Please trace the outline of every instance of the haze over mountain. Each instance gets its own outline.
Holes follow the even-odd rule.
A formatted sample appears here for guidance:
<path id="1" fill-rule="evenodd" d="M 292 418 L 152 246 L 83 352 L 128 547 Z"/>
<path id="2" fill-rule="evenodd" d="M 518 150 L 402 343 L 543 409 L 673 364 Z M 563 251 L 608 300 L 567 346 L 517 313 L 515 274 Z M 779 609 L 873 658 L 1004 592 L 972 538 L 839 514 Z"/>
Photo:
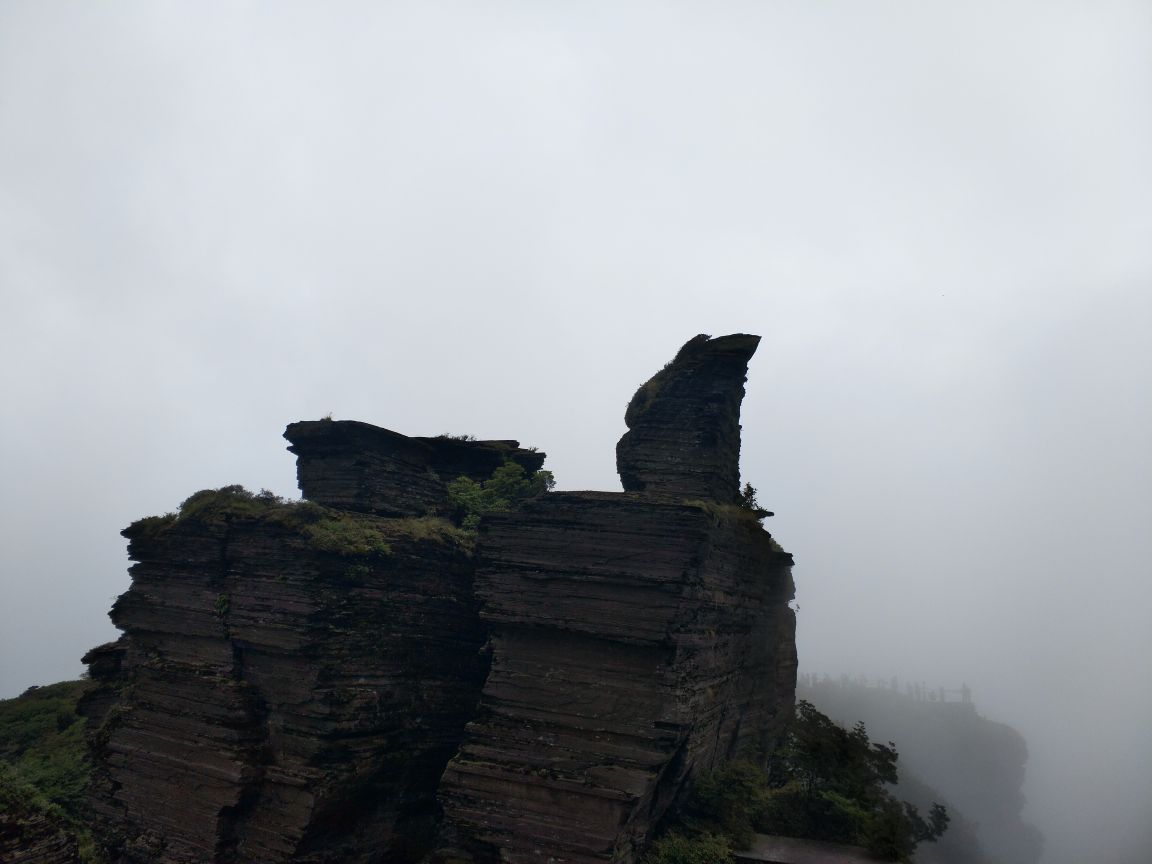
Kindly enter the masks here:
<path id="1" fill-rule="evenodd" d="M 1152 792 L 1150 591 L 1152 434 L 1152 113 L 1152 10 L 1144 2 L 970 4 L 854 3 L 561 5 L 432 3 L 71 4 L 31 0 L 0 5 L 0 345 L 4 410 L 0 414 L 0 696 L 79 674 L 81 653 L 115 634 L 104 613 L 128 583 L 121 528 L 140 516 L 168 511 L 197 489 L 236 483 L 294 496 L 293 460 L 279 437 L 287 422 L 334 413 L 414 434 L 467 433 L 542 447 L 562 489 L 619 488 L 611 456 L 630 391 L 693 333 L 762 333 L 744 404 L 743 472 L 775 515 L 768 527 L 796 557 L 801 669 L 971 686 L 983 714 L 1021 730 L 1029 746 L 1026 814 L 1048 837 L 1045 864 L 1129 862 L 1145 851 Z"/>

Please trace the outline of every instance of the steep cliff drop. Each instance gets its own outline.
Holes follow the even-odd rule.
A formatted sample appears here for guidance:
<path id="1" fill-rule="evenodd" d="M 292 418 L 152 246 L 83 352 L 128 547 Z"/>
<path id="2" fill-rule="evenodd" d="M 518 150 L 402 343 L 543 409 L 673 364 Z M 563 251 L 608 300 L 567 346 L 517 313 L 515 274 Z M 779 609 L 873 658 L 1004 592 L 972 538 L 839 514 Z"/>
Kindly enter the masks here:
<path id="1" fill-rule="evenodd" d="M 234 488 L 196 493 L 173 515 L 142 520 L 129 527 L 132 584 L 110 613 L 124 636 L 87 654 L 91 676 L 101 685 L 82 705 L 93 730 L 97 832 L 117 862 L 325 862 L 412 861 L 428 852 L 436 827 L 435 786 L 474 709 L 488 666 L 473 593 L 473 538 L 431 512 L 446 506 L 447 490 L 435 469 L 447 466 L 455 476 L 486 476 L 506 458 L 538 466 L 545 455 L 518 449 L 515 442 L 459 442 L 448 439 L 411 439 L 361 423 L 322 421 L 291 424 L 286 433 L 299 457 L 301 486 L 311 501 L 292 503 Z"/>
<path id="2" fill-rule="evenodd" d="M 618 446 L 618 467 L 628 493 L 572 492 L 538 498 L 519 513 L 490 517 L 481 525 L 476 586 L 494 657 L 477 716 L 443 780 L 440 793 L 448 825 L 459 833 L 460 847 L 440 856 L 488 861 L 633 862 L 657 823 L 685 789 L 685 780 L 727 758 L 761 756 L 792 709 L 795 679 L 792 561 L 763 529 L 755 513 L 738 506 L 739 405 L 748 363 L 759 337 L 693 338 L 669 365 L 639 389 L 628 408 L 629 431 Z"/>
<path id="3" fill-rule="evenodd" d="M 485 515 L 474 535 L 442 517 L 453 513 L 448 484 L 461 476 L 480 484 L 509 463 L 534 473 L 545 456 L 507 441 L 412 438 L 364 423 L 324 420 L 288 426 L 304 502 L 290 502 L 233 487 L 193 494 L 175 514 L 141 520 L 127 529 L 133 583 L 110 613 L 123 636 L 85 656 L 96 685 L 83 701 L 94 757 L 93 805 L 99 841 L 118 864 L 218 862 L 414 862 L 422 860 L 632 862 L 692 777 L 727 758 L 760 756 L 791 712 L 796 684 L 791 560 L 762 528 L 755 512 L 738 506 L 739 409 L 747 366 L 759 337 L 695 338 L 633 398 L 617 458 L 626 492 L 547 492 L 514 511 Z"/>

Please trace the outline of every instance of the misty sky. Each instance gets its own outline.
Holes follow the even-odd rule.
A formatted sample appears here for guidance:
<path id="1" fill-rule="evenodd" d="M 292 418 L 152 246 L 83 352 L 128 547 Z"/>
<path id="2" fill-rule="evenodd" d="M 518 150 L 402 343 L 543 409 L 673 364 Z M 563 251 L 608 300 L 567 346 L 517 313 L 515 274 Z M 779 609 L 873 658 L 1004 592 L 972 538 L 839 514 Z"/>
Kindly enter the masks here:
<path id="1" fill-rule="evenodd" d="M 1152 2 L 1010 2 L 344 2 L 0 2 L 0 696 L 79 674 L 81 653 L 116 636 L 105 612 L 128 583 L 122 526 L 173 509 L 194 490 L 234 483 L 297 495 L 283 426 L 330 413 L 420 435 L 448 432 L 519 440 L 547 451 L 561 489 L 619 489 L 613 454 L 630 394 L 694 334 L 761 333 L 744 408 L 744 474 L 776 516 L 767 525 L 797 560 L 801 669 L 971 685 L 980 712 L 1018 727 L 1030 744 L 1027 814 L 1048 836 L 1047 864 L 1130 864 L 1146 860 L 1152 785 Z"/>

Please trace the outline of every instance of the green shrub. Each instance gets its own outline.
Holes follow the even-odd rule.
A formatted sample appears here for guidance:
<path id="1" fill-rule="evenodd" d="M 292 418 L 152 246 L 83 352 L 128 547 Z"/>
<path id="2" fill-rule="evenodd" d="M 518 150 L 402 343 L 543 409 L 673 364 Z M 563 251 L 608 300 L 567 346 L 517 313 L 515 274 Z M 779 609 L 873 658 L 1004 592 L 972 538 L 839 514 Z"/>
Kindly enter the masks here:
<path id="1" fill-rule="evenodd" d="M 718 526 L 726 522 L 739 524 L 760 529 L 762 517 L 758 516 L 755 511 L 750 510 L 739 504 L 723 504 L 713 500 L 693 499 L 684 499 L 683 504 L 703 511 L 712 517 L 714 526 Z"/>
<path id="2" fill-rule="evenodd" d="M 330 515 L 294 526 L 307 540 L 310 546 L 321 551 L 343 556 L 369 556 L 384 557 L 391 554 L 391 547 L 387 541 L 388 535 L 382 530 L 380 522 L 376 519 L 343 512 L 331 511 Z"/>
<path id="3" fill-rule="evenodd" d="M 748 511 L 754 514 L 757 520 L 761 521 L 765 518 L 773 515 L 772 512 L 761 507 L 757 499 L 757 490 L 747 481 L 740 494 L 740 498 L 738 502 L 739 506 Z"/>
<path id="4" fill-rule="evenodd" d="M 84 738 L 84 721 L 75 712 L 76 701 L 90 686 L 88 682 L 76 681 L 35 688 L 15 699 L 0 701 L 0 761 L 8 763 L 22 780 L 35 786 L 48 801 L 79 815 L 84 809 L 89 770 L 88 754 Z"/>
<path id="5" fill-rule="evenodd" d="M 750 847 L 756 832 L 863 846 L 889 861 L 907 861 L 918 844 L 937 840 L 949 825 L 944 807 L 934 804 L 927 820 L 912 805 L 896 800 L 885 787 L 897 781 L 895 745 L 872 743 L 862 722 L 845 730 L 806 702 L 799 703 L 782 745 L 769 757 L 770 773 L 750 762 L 730 762 L 696 780 L 691 796 L 668 835 L 653 845 L 645 864 L 691 864 L 715 838 L 721 838 L 729 850 Z"/>
<path id="6" fill-rule="evenodd" d="M 942 805 L 934 804 L 927 822 L 911 804 L 897 800 L 886 787 L 897 782 L 897 754 L 894 743 L 882 744 L 870 741 L 863 722 L 847 729 L 838 725 L 805 700 L 798 703 L 784 744 L 771 758 L 773 789 L 759 823 L 765 831 L 828 841 L 861 845 L 887 860 L 907 861 L 919 843 L 936 841 L 947 828 L 948 816 Z"/>
<path id="7" fill-rule="evenodd" d="M 694 819 L 703 821 L 708 827 L 716 829 L 731 842 L 732 848 L 743 849 L 752 844 L 755 825 L 767 804 L 769 792 L 764 771 L 758 766 L 749 762 L 737 761 L 727 763 L 717 770 L 699 778 L 695 785 L 689 812 Z"/>
<path id="8" fill-rule="evenodd" d="M 87 681 L 72 681 L 31 689 L 15 699 L 0 700 L 0 812 L 38 812 L 68 830 L 79 842 L 82 861 L 95 863 L 104 860 L 95 850 L 87 826 L 90 820 L 87 796 L 91 767 L 85 735 L 85 721 L 75 712 L 77 700 L 93 685 Z"/>
<path id="9" fill-rule="evenodd" d="M 189 522 L 204 524 L 224 524 L 236 520 L 262 521 L 296 531 L 313 549 L 344 556 L 387 556 L 392 552 L 382 521 L 374 517 L 326 508 L 313 502 L 285 500 L 266 490 L 254 494 L 237 484 L 216 489 L 202 490 L 190 496 L 182 503 L 178 512 L 161 517 L 149 517 L 136 521 L 124 532 L 129 538 L 156 537 L 177 525 Z"/>
<path id="10" fill-rule="evenodd" d="M 272 507 L 284 506 L 287 502 L 265 491 L 255 494 L 238 485 L 230 485 L 214 490 L 202 490 L 191 495 L 181 504 L 178 514 L 178 520 L 216 521 L 226 517 L 257 517 L 264 514 Z"/>
<path id="11" fill-rule="evenodd" d="M 654 842 L 643 859 L 644 864 L 728 864 L 734 860 L 731 847 L 727 838 L 720 835 L 707 833 L 694 837 L 689 837 L 673 832 Z"/>
<path id="12" fill-rule="evenodd" d="M 394 521 L 393 527 L 412 539 L 448 543 L 464 547 L 470 552 L 475 540 L 474 535 L 443 518 L 435 516 L 423 516 Z"/>
<path id="13" fill-rule="evenodd" d="M 447 484 L 448 499 L 453 520 L 467 531 L 475 530 L 483 514 L 513 511 L 524 500 L 537 496 L 552 489 L 555 483 L 552 473 L 544 470 L 529 475 L 520 464 L 507 459 L 492 475 L 488 480 L 478 482 L 466 476 L 461 476 Z"/>

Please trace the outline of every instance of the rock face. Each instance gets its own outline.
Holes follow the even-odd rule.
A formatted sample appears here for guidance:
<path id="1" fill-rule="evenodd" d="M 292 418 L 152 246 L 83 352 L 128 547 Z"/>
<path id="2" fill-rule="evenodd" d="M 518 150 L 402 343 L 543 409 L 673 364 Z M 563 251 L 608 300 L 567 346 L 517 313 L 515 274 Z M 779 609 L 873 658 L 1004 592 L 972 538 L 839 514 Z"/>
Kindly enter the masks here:
<path id="1" fill-rule="evenodd" d="M 473 441 L 447 437 L 413 438 L 362 422 L 325 420 L 293 423 L 286 428 L 285 436 L 292 444 L 288 449 L 297 455 L 298 483 L 305 499 L 331 507 L 397 517 L 444 513 L 448 505 L 445 483 L 463 475 L 478 481 L 490 477 L 506 460 L 514 461 L 530 473 L 540 469 L 546 457 L 543 453 L 519 448 L 518 441 Z"/>
<path id="2" fill-rule="evenodd" d="M 624 420 L 629 430 L 617 444 L 617 464 L 624 490 L 650 493 L 667 493 L 678 497 L 733 503 L 738 499 L 740 436 L 739 415 L 748 363 L 759 343 L 759 336 L 737 334 L 712 339 L 702 334 L 687 342 L 669 364 L 638 389 L 628 406 Z"/>
<path id="3" fill-rule="evenodd" d="M 663 815 L 686 795 L 692 778 L 731 757 L 759 758 L 792 709 L 796 676 L 790 559 L 761 527 L 756 513 L 738 507 L 739 408 L 747 365 L 759 337 L 696 338 L 633 399 L 618 454 L 626 492 L 543 493 L 517 510 L 486 515 L 476 537 L 431 514 L 452 513 L 446 483 L 462 475 L 481 483 L 509 460 L 536 472 L 545 456 L 510 442 L 409 437 L 358 422 L 293 423 L 287 431 L 306 502 L 293 504 L 233 487 L 192 496 L 177 515 L 142 520 L 129 528 L 132 584 L 111 611 L 124 636 L 86 656 L 96 686 L 83 701 L 98 770 L 93 791 L 98 835 L 115 862 L 416 862 L 421 860 L 633 862 Z"/>
<path id="4" fill-rule="evenodd" d="M 0 794 L 0 860 L 6 864 L 79 864 L 80 860 L 76 839 L 64 824 L 50 813 L 17 800 L 9 800 Z"/>
<path id="5" fill-rule="evenodd" d="M 98 764 L 96 808 L 106 844 L 124 862 L 350 862 L 417 859 L 431 841 L 436 781 L 474 708 L 487 665 L 473 601 L 471 551 L 439 520 L 388 520 L 218 494 L 208 507 L 170 521 L 143 520 L 127 530 L 134 583 L 113 608 L 112 619 L 125 633 L 118 643 L 90 652 L 91 674 L 103 685 L 86 704 L 95 732 Z"/>
<path id="6" fill-rule="evenodd" d="M 511 861 L 633 861 L 661 817 L 686 789 L 685 781 L 727 759 L 762 756 L 784 717 L 790 716 L 795 675 L 794 618 L 787 604 L 793 593 L 789 556 L 778 548 L 749 511 L 657 501 L 633 494 L 572 493 L 547 495 L 516 514 L 488 518 L 481 531 L 482 558 L 476 582 L 492 644 L 493 662 L 479 711 L 441 786 L 445 814 L 468 840 L 462 844 L 476 859 Z"/>

